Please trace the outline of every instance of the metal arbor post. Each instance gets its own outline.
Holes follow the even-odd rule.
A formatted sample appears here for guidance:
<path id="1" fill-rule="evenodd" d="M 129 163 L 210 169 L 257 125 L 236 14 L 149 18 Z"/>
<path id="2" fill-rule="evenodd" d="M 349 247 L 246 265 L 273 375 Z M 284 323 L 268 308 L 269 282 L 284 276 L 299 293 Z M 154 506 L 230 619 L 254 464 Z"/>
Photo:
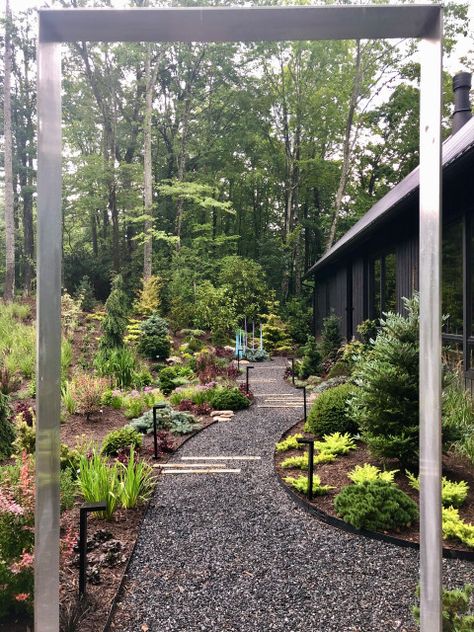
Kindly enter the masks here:
<path id="1" fill-rule="evenodd" d="M 421 632 L 441 632 L 441 495 L 440 456 L 441 434 L 440 403 L 441 330 L 440 323 L 440 277 L 441 189 L 440 134 L 442 6 L 437 5 L 416 5 L 244 7 L 93 9 L 40 9 L 39 15 L 38 60 L 38 288 L 36 492 L 35 535 L 35 629 L 39 632 L 59 632 L 59 482 L 61 245 L 61 96 L 60 43 L 80 41 L 167 42 L 216 42 L 399 38 L 422 38 L 420 128 L 420 380 L 421 624 Z"/>

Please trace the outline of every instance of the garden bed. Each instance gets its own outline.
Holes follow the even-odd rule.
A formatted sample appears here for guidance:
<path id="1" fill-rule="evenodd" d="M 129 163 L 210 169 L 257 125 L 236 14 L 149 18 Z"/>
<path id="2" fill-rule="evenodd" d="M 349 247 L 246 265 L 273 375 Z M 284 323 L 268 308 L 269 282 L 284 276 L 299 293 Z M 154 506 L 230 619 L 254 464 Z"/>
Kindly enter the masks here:
<path id="1" fill-rule="evenodd" d="M 307 471 L 295 468 L 283 468 L 280 463 L 288 457 L 303 455 L 303 450 L 288 450 L 284 452 L 275 452 L 275 471 L 281 483 L 287 491 L 321 519 L 346 530 L 381 539 L 386 539 L 398 545 L 419 547 L 419 524 L 416 523 L 402 530 L 375 532 L 357 529 L 341 520 L 337 515 L 334 506 L 334 499 L 341 489 L 351 483 L 347 475 L 355 466 L 369 463 L 383 469 L 382 464 L 373 458 L 365 445 L 361 442 L 357 442 L 357 449 L 337 458 L 334 462 L 316 465 L 314 471 L 321 479 L 322 484 L 335 487 L 326 494 L 314 497 L 310 502 L 306 495 L 296 490 L 283 480 L 287 476 L 294 477 L 307 476 Z M 469 486 L 469 492 L 466 500 L 460 510 L 460 515 L 465 521 L 474 523 L 474 474 L 469 463 L 457 455 L 443 455 L 443 474 L 453 481 L 465 480 Z M 443 544 L 445 557 L 456 557 L 474 559 L 474 550 L 459 542 L 445 540 Z M 396 472 L 395 481 L 399 488 L 418 503 L 418 493 L 408 483 L 406 476 L 401 472 Z M 312 436 L 303 430 L 304 422 L 300 421 L 289 429 L 282 435 L 282 439 L 297 432 L 307 436 Z M 398 469 L 394 466 L 387 469 Z"/>

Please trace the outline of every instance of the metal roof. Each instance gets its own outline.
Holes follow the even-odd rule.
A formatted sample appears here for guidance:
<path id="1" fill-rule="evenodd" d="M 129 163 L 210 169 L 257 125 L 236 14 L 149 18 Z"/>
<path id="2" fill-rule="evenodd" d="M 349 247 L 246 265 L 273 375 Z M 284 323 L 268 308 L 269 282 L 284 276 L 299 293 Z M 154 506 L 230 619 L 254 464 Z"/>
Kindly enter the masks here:
<path id="1" fill-rule="evenodd" d="M 336 259 L 354 243 L 364 236 L 369 229 L 374 229 L 384 222 L 390 215 L 390 211 L 395 211 L 397 206 L 408 196 L 416 191 L 419 186 L 419 168 L 417 167 L 383 197 L 372 206 L 369 211 L 350 228 L 305 274 L 305 276 L 317 272 Z M 470 149 L 474 146 L 474 116 L 455 134 L 451 136 L 443 143 L 442 152 L 442 163 L 443 169 L 455 162 Z"/>

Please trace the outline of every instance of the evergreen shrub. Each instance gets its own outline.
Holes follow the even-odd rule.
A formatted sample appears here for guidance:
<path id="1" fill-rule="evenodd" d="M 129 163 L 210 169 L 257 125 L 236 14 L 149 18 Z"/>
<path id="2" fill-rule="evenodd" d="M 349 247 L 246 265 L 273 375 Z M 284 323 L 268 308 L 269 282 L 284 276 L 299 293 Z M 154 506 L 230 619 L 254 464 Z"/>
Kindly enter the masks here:
<path id="1" fill-rule="evenodd" d="M 118 274 L 113 280 L 111 292 L 105 304 L 105 316 L 102 322 L 102 330 L 103 334 L 100 343 L 100 348 L 110 349 L 122 346 L 124 336 L 128 322 L 127 318 L 128 314 L 128 299 L 123 287 L 123 278 Z"/>
<path id="2" fill-rule="evenodd" d="M 12 449 L 12 444 L 15 438 L 15 430 L 10 418 L 11 413 L 8 396 L 7 396 L 0 392 L 0 458 L 7 458 L 11 455 Z"/>
<path id="3" fill-rule="evenodd" d="M 147 320 L 143 322 L 140 328 L 141 332 L 141 336 L 138 345 L 139 352 L 149 359 L 160 361 L 166 360 L 169 356 L 171 347 L 168 332 L 168 324 L 166 320 L 160 317 L 157 313 L 153 313 Z"/>
<path id="4" fill-rule="evenodd" d="M 142 444 L 142 435 L 137 431 L 129 426 L 125 426 L 125 427 L 112 431 L 106 435 L 102 443 L 101 452 L 108 456 L 112 456 L 118 454 L 120 451 L 132 448 L 139 449 Z"/>
<path id="5" fill-rule="evenodd" d="M 222 388 L 216 389 L 212 396 L 210 403 L 215 410 L 239 410 L 247 408 L 250 406 L 250 400 L 236 387 L 234 388 Z"/>
<path id="6" fill-rule="evenodd" d="M 340 332 L 340 319 L 334 314 L 332 314 L 323 320 L 320 345 L 320 349 L 322 357 L 325 362 L 333 362 L 336 358 L 342 343 L 342 338 Z"/>
<path id="7" fill-rule="evenodd" d="M 319 346 L 314 336 L 310 335 L 307 337 L 307 341 L 303 349 L 303 353 L 304 353 L 302 361 L 298 368 L 298 374 L 301 379 L 305 379 L 312 375 L 318 375 L 321 371 L 321 364 L 322 358 Z"/>
<path id="8" fill-rule="evenodd" d="M 344 520 L 358 529 L 363 528 L 371 530 L 383 530 L 394 529 L 408 526 L 418 519 L 418 507 L 414 501 L 392 483 L 381 480 L 376 480 L 347 486 L 336 496 L 334 504 L 337 514 Z"/>
<path id="9" fill-rule="evenodd" d="M 442 597 L 442 628 L 443 632 L 472 632 L 474 629 L 474 615 L 468 612 L 472 612 L 471 603 L 472 594 L 474 586 L 467 584 L 464 587 L 452 590 L 443 590 Z M 419 625 L 420 619 L 420 607 L 414 607 L 413 612 L 416 621 Z M 417 592 L 417 596 L 420 597 L 420 591 L 418 586 Z"/>
<path id="10" fill-rule="evenodd" d="M 376 457 L 383 459 L 397 459 L 403 467 L 418 462 L 418 440 L 419 418 L 418 408 L 419 306 L 418 296 L 412 299 L 405 300 L 406 315 L 388 313 L 381 323 L 381 329 L 371 349 L 361 360 L 353 373 L 353 377 L 358 387 L 349 403 L 349 415 L 359 424 L 363 439 Z"/>
<path id="11" fill-rule="evenodd" d="M 348 411 L 348 402 L 357 389 L 353 384 L 346 383 L 326 390 L 318 396 L 311 408 L 308 415 L 305 430 L 313 433 L 319 436 L 336 432 L 356 434 L 358 430 L 357 424 Z"/>

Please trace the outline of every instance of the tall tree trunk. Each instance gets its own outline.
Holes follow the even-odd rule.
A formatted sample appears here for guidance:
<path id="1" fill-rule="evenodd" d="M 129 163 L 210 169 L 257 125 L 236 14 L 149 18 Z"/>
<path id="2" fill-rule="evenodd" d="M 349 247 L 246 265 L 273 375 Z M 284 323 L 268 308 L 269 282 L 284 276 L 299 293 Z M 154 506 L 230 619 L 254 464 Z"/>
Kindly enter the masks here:
<path id="1" fill-rule="evenodd" d="M 182 134 L 178 159 L 177 178 L 181 183 L 184 179 L 186 164 L 186 153 L 190 107 L 190 97 L 186 95 L 185 100 L 182 127 Z M 177 238 L 176 247 L 178 251 L 180 248 L 180 243 L 182 228 L 182 223 L 184 207 L 184 200 L 180 198 L 177 200 L 176 211 L 176 234 Z"/>
<path id="2" fill-rule="evenodd" d="M 15 237 L 14 214 L 13 183 L 12 138 L 11 88 L 12 52 L 11 36 L 12 18 L 9 0 L 6 0 L 5 11 L 6 24 L 5 35 L 4 80 L 4 155 L 5 183 L 5 232 L 6 266 L 4 296 L 4 301 L 12 301 L 14 297 L 15 285 Z"/>
<path id="3" fill-rule="evenodd" d="M 151 68 L 151 45 L 147 44 L 145 60 L 145 79 L 146 83 L 145 102 L 144 133 L 144 212 L 146 217 L 144 228 L 145 235 L 144 248 L 144 258 L 143 279 L 149 279 L 152 273 L 152 234 L 153 220 L 152 215 L 153 211 L 152 207 L 153 203 L 152 160 L 151 135 L 152 127 L 152 114 L 153 86 Z"/>
<path id="4" fill-rule="evenodd" d="M 361 67 L 361 49 L 360 40 L 357 40 L 356 49 L 356 56 L 354 72 L 354 78 L 346 124 L 345 134 L 343 148 L 343 162 L 335 201 L 333 217 L 326 246 L 326 251 L 330 249 L 334 243 L 339 218 L 343 200 L 350 171 L 350 165 L 352 142 L 352 131 L 355 112 L 360 93 L 361 82 L 362 78 Z"/>

